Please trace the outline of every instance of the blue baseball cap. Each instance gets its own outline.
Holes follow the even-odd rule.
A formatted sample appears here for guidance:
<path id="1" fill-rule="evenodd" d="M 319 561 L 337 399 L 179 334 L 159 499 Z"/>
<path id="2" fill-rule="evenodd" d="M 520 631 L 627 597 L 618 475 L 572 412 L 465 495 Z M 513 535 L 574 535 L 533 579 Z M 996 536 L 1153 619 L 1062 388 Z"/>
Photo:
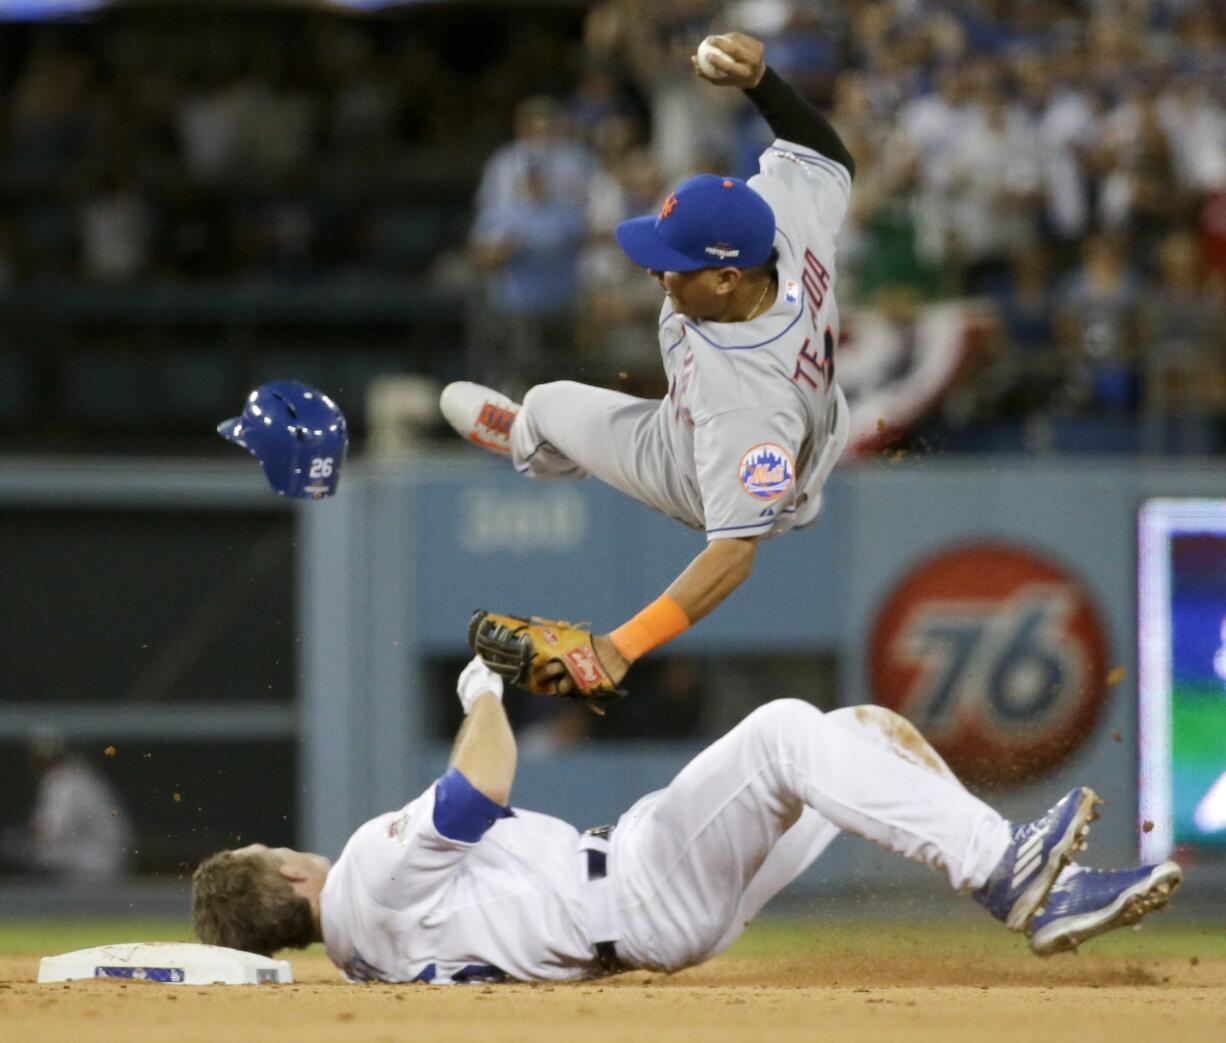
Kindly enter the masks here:
<path id="1" fill-rule="evenodd" d="M 774 242 L 775 218 L 769 204 L 743 180 L 702 173 L 684 182 L 667 198 L 658 214 L 623 221 L 616 227 L 616 237 L 626 255 L 637 265 L 655 271 L 691 271 L 711 267 L 751 268 L 769 259 Z"/>
<path id="2" fill-rule="evenodd" d="M 348 442 L 347 422 L 340 408 L 324 393 L 298 381 L 282 380 L 263 384 L 249 394 L 241 415 L 222 422 L 218 427 L 220 435 L 250 451 L 259 461 L 270 485 L 277 492 L 288 497 L 317 499 L 335 494 Z"/>

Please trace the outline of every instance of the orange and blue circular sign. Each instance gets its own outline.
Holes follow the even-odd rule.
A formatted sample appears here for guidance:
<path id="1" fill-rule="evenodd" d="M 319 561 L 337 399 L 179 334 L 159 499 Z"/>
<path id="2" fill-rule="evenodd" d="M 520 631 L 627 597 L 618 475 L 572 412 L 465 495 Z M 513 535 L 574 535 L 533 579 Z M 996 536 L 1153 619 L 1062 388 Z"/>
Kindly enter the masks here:
<path id="1" fill-rule="evenodd" d="M 1107 695 L 1107 643 L 1099 612 L 1083 582 L 1059 563 L 1019 544 L 993 541 L 959 545 L 934 554 L 902 578 L 886 597 L 872 629 L 869 646 L 869 671 L 874 700 L 911 720 L 963 781 L 986 786 L 1008 786 L 1048 773 L 1084 744 L 1102 715 Z"/>

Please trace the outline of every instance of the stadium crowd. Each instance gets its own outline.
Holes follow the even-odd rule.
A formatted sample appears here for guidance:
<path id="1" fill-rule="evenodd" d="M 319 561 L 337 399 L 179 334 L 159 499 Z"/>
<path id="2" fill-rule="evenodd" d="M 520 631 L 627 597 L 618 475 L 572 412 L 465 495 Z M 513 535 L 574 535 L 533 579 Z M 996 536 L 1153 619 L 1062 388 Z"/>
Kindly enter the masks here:
<path id="1" fill-rule="evenodd" d="M 840 293 L 853 339 L 857 312 L 870 312 L 905 330 L 931 301 L 970 297 L 991 302 L 992 330 L 944 398 L 944 426 L 1056 416 L 1120 419 L 1129 431 L 1179 418 L 1195 423 L 1190 437 L 1145 446 L 1206 452 L 1221 448 L 1226 389 L 1226 4 L 1219 0 L 673 0 L 600 0 L 583 11 L 531 11 L 482 36 L 436 14 L 425 32 L 413 18 L 378 23 L 298 16 L 295 28 L 203 21 L 194 32 L 171 33 L 167 21 L 116 18 L 92 27 L 43 27 L 12 43 L 0 79 L 0 180 L 0 290 L 52 279 L 121 286 L 157 281 L 386 285 L 406 282 L 464 293 L 470 316 L 466 368 L 510 389 L 576 371 L 643 392 L 656 391 L 653 330 L 659 290 L 623 259 L 611 236 L 618 219 L 654 209 L 669 183 L 701 169 L 751 174 L 766 130 L 734 92 L 712 91 L 689 72 L 688 55 L 706 32 L 737 26 L 768 41 L 768 61 L 816 103 L 830 110 L 858 162 L 853 209 L 840 244 Z"/>
<path id="2" fill-rule="evenodd" d="M 983 0 L 946 4 L 882 0 L 837 5 L 765 0 L 728 4 L 694 0 L 660 9 L 634 0 L 605 0 L 587 16 L 583 73 L 567 105 L 589 148 L 586 228 L 576 220 L 567 251 L 555 241 L 521 248 L 486 261 L 499 325 L 542 330 L 527 340 L 540 346 L 559 339 L 539 325 L 547 307 L 555 324 L 563 299 L 513 295 L 512 288 L 535 277 L 543 287 L 562 252 L 572 270 L 579 339 L 611 370 L 646 372 L 653 339 L 641 334 L 658 301 L 611 244 L 611 228 L 622 217 L 647 211 L 663 185 L 703 169 L 751 175 L 767 138 L 748 105 L 703 85 L 689 73 L 686 57 L 709 26 L 736 25 L 767 39 L 769 62 L 833 115 L 858 161 L 852 214 L 840 242 L 840 297 L 906 328 L 926 302 L 953 297 L 985 298 L 993 304 L 994 330 L 946 398 L 945 424 L 1090 415 L 1122 423 L 1094 443 L 1112 449 L 1113 430 L 1135 438 L 1142 414 L 1153 429 L 1145 448 L 1216 449 L 1226 383 L 1226 5 L 1193 3 Z M 543 196 L 535 186 L 515 195 L 505 174 L 514 157 L 546 165 L 576 143 L 548 147 L 522 126 L 519 140 L 492 158 L 478 203 L 474 239 L 479 254 L 498 233 L 497 212 L 574 207 L 563 186 Z M 526 384 L 558 370 L 547 351 L 523 364 Z M 642 107 L 652 133 L 641 139 L 632 129 Z"/>

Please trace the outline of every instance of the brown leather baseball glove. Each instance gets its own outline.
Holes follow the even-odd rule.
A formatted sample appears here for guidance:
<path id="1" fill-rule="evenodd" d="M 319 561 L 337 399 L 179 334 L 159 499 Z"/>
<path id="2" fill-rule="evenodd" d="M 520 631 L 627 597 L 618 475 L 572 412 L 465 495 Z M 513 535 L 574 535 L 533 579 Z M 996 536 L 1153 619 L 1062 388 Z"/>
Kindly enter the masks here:
<path id="1" fill-rule="evenodd" d="M 603 715 L 605 704 L 625 696 L 626 692 L 615 684 L 594 649 L 590 631 L 584 625 L 535 617 L 526 618 L 477 610 L 472 616 L 468 631 L 468 643 L 489 667 L 508 681 L 535 694 L 575 699 L 583 702 L 596 713 Z M 544 668 L 555 661 L 565 669 L 565 677 L 543 678 Z M 571 691 L 559 691 L 560 681 L 566 678 L 571 681 Z"/>

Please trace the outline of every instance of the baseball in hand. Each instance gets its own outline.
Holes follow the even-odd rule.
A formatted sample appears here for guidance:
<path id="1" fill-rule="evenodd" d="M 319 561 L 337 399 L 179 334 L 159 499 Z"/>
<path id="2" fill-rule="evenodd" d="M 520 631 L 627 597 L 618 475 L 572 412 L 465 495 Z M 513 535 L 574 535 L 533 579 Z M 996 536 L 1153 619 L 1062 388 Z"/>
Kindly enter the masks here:
<path id="1" fill-rule="evenodd" d="M 704 75 L 713 79 L 723 78 L 727 75 L 721 67 L 711 61 L 711 55 L 718 55 L 728 59 L 728 55 L 717 46 L 711 42 L 711 38 L 706 38 L 700 44 L 696 53 L 696 62 L 699 70 Z"/>

